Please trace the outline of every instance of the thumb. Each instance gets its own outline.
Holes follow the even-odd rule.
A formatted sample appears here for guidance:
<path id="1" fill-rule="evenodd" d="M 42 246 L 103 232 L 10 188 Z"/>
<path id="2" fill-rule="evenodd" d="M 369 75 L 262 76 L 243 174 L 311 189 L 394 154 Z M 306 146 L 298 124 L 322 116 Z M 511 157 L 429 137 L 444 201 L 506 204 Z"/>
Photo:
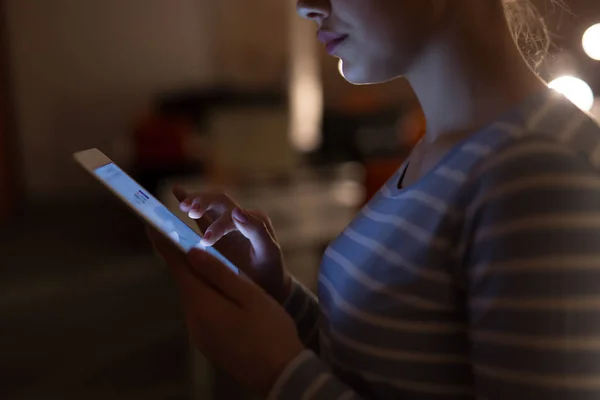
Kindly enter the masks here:
<path id="1" fill-rule="evenodd" d="M 275 241 L 265 223 L 257 217 L 246 212 L 237 207 L 232 213 L 232 219 L 240 233 L 249 240 L 252 247 L 257 258 L 262 259 L 272 258 L 273 252 L 277 250 L 277 246 Z"/>

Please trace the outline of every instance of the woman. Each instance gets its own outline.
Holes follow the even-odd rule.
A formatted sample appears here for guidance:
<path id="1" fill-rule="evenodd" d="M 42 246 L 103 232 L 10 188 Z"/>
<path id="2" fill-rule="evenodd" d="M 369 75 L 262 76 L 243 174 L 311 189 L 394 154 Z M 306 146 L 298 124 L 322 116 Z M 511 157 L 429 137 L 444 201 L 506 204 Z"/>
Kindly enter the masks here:
<path id="1" fill-rule="evenodd" d="M 205 245 L 216 245 L 258 285 L 237 276 L 201 251 L 193 251 L 185 260 L 154 234 L 156 245 L 178 278 L 192 341 L 205 354 L 243 384 L 272 399 L 416 399 L 427 398 L 594 399 L 600 397 L 600 130 L 596 124 L 560 95 L 550 92 L 525 63 L 512 37 L 502 0 L 301 0 L 297 7 L 302 16 L 318 22 L 318 35 L 332 55 L 342 58 L 344 76 L 353 83 L 376 83 L 404 75 L 416 92 L 427 117 L 427 132 L 406 163 L 327 250 L 321 266 L 318 300 L 291 278 L 285 269 L 273 232 L 265 217 L 245 210 L 223 195 L 177 193 L 184 209 L 206 229 Z"/>

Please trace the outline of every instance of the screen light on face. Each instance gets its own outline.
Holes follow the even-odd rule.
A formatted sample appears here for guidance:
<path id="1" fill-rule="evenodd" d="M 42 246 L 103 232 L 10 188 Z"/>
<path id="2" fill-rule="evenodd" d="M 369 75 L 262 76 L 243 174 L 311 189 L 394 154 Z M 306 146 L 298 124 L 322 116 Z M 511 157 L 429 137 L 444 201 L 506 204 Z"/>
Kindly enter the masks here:
<path id="1" fill-rule="evenodd" d="M 582 45 L 585 52 L 588 56 L 594 60 L 600 61 L 600 24 L 596 24 L 587 29 L 583 36 L 582 41 Z"/>
<path id="2" fill-rule="evenodd" d="M 585 111 L 589 111 L 592 109 L 594 102 L 594 95 L 588 84 L 582 80 L 571 76 L 565 76 L 558 78 L 549 83 L 548 87 L 561 93 L 579 108 Z"/>

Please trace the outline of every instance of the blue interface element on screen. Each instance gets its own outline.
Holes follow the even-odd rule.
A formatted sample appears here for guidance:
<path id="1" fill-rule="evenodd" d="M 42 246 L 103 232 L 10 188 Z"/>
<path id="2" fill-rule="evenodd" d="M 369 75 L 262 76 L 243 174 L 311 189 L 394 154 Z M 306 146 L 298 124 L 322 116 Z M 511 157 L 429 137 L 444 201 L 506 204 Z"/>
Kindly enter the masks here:
<path id="1" fill-rule="evenodd" d="M 156 227 L 160 230 L 174 242 L 178 244 L 186 253 L 194 248 L 198 248 L 208 252 L 219 259 L 231 269 L 239 274 L 239 270 L 213 247 L 206 247 L 201 244 L 201 236 L 170 211 L 160 202 L 154 197 L 146 192 L 139 184 L 116 165 L 114 163 L 110 163 L 94 170 L 96 176 L 118 193 L 119 193 L 126 202 L 155 224 Z"/>

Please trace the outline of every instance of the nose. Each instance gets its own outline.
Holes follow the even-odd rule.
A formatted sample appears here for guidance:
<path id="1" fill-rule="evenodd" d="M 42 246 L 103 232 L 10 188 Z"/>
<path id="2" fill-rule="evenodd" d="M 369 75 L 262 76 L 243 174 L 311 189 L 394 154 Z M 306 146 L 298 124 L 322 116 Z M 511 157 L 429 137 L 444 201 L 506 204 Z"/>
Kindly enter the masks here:
<path id="1" fill-rule="evenodd" d="M 310 20 L 315 21 L 321 25 L 325 19 L 329 17 L 331 12 L 331 8 L 329 0 L 298 0 L 297 5 L 297 11 L 300 16 L 306 19 Z"/>

